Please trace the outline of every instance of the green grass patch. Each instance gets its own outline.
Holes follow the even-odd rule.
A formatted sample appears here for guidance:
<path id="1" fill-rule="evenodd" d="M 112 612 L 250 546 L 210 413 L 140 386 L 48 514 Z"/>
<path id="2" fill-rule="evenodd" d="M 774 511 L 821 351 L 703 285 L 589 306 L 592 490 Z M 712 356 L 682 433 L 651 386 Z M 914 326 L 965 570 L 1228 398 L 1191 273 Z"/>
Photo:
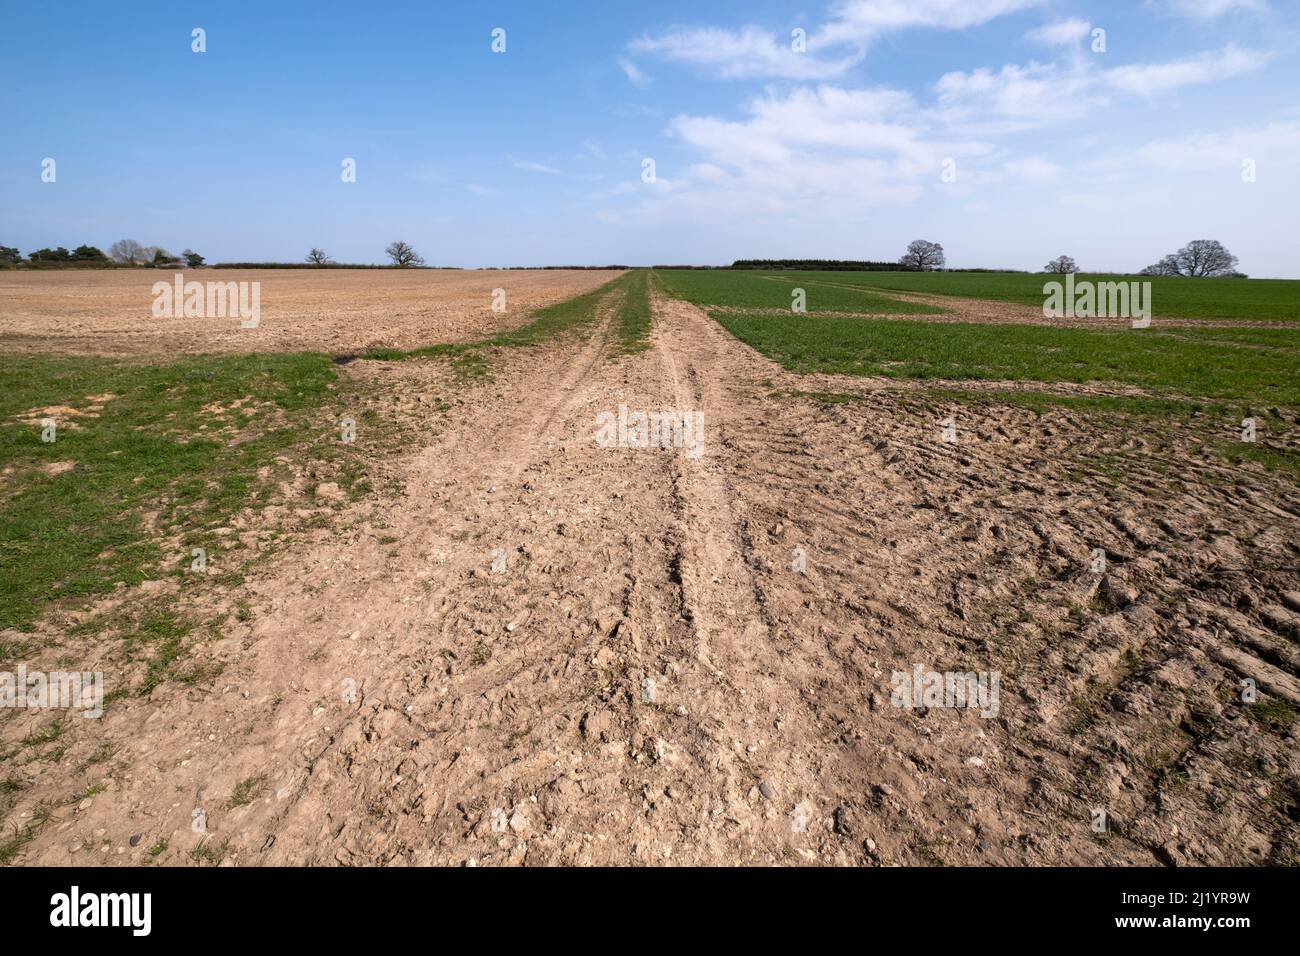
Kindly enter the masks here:
<path id="1" fill-rule="evenodd" d="M 21 741 L 24 746 L 39 747 L 58 741 L 67 730 L 67 724 L 65 718 L 59 718 L 42 730 L 30 734 Z"/>
<path id="2" fill-rule="evenodd" d="M 1240 342 L 1200 341 L 1141 330 L 1089 330 L 1030 325 L 1006 325 L 806 316 L 718 315 L 718 321 L 740 339 L 796 373 L 818 372 L 923 379 L 1005 380 L 1078 383 L 1099 382 L 1135 385 L 1163 397 L 1233 399 L 1262 404 L 1300 405 L 1300 368 L 1292 349 L 1273 347 L 1270 336 L 1254 337 L 1240 329 Z"/>
<path id="3" fill-rule="evenodd" d="M 1285 730 L 1296 718 L 1296 711 L 1293 705 L 1281 698 L 1272 697 L 1255 703 L 1247 709 L 1247 713 L 1250 718 L 1263 725 L 1279 730 Z"/>
<path id="4" fill-rule="evenodd" d="M 652 324 L 652 311 L 650 299 L 650 271 L 642 269 L 630 271 L 623 286 L 624 296 L 614 317 L 614 333 L 618 343 L 618 351 L 622 354 L 634 354 L 650 348 L 649 335 Z"/>
<path id="5" fill-rule="evenodd" d="M 1153 315 L 1184 318 L 1256 319 L 1300 321 L 1300 281 L 1273 279 L 1195 279 L 1079 274 L 1075 281 L 1150 281 Z M 779 272 L 769 273 L 794 282 L 821 281 L 869 289 L 943 295 L 1010 302 L 1041 307 L 1045 299 L 1043 284 L 1064 278 L 1044 274 L 1022 273 L 893 272 Z"/>
<path id="6" fill-rule="evenodd" d="M 945 309 L 901 300 L 859 289 L 838 287 L 835 273 L 798 274 L 797 279 L 786 273 L 773 275 L 744 271 L 712 270 L 656 270 L 655 274 L 671 295 L 702 307 L 716 306 L 791 310 L 793 302 L 793 290 L 804 288 L 806 312 L 843 312 L 865 314 L 942 314 Z"/>
<path id="7" fill-rule="evenodd" d="M 630 272 L 623 276 L 580 296 L 538 310 L 532 314 L 532 321 L 514 330 L 485 340 L 482 344 L 511 347 L 538 345 L 591 324 L 599 315 L 599 306 L 606 296 L 618 288 L 625 288 L 635 274 Z"/>
<path id="8" fill-rule="evenodd" d="M 70 600 L 91 598 L 156 577 L 164 558 L 159 541 L 170 534 L 182 536 L 185 568 L 193 546 L 220 554 L 220 540 L 211 533 L 242 509 L 267 502 L 274 480 L 258 478 L 258 469 L 274 465 L 277 457 L 310 447 L 313 460 L 331 460 L 342 454 L 335 423 L 321 414 L 334 397 L 335 367 L 327 355 L 204 356 L 159 363 L 87 357 L 27 356 L 0 359 L 0 468 L 7 472 L 0 494 L 0 628 L 27 626 L 47 608 Z M 59 423 L 53 443 L 42 442 L 40 419 L 52 408 L 73 409 L 49 414 Z M 356 482 L 359 470 L 342 475 L 340 485 Z M 102 404 L 96 415 L 73 413 Z"/>
<path id="9" fill-rule="evenodd" d="M 1300 453 L 1292 449 L 1280 448 L 1256 441 L 1251 443 L 1241 442 L 1224 443 L 1218 447 L 1219 453 L 1229 462 L 1235 465 L 1248 461 L 1257 463 L 1268 471 L 1288 475 L 1295 480 L 1300 481 Z"/>
<path id="10" fill-rule="evenodd" d="M 186 639 L 193 629 L 194 623 L 170 609 L 149 609 L 135 626 L 126 631 L 126 640 L 132 652 L 139 651 L 147 656 L 148 662 L 144 681 L 140 691 L 142 695 L 149 693 L 172 673 L 185 648 Z"/>
<path id="11" fill-rule="evenodd" d="M 235 788 L 230 799 L 225 806 L 228 811 L 250 804 L 264 793 L 267 788 L 267 781 L 265 776 L 259 775 L 241 781 Z"/>
<path id="12" fill-rule="evenodd" d="M 15 825 L 9 832 L 0 832 L 0 865 L 8 865 L 15 859 L 20 851 L 34 838 L 35 834 L 30 827 L 19 828 Z"/>
<path id="13" fill-rule="evenodd" d="M 206 838 L 189 852 L 188 856 L 195 863 L 202 866 L 218 866 L 230 853 L 230 839 L 224 839 L 218 843 Z"/>

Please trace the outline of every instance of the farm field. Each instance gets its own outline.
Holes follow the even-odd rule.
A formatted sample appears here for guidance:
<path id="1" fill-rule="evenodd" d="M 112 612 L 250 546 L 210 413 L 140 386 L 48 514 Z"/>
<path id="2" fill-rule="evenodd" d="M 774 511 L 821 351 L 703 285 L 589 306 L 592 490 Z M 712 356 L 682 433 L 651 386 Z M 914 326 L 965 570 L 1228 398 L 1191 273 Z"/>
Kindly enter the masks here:
<path id="1" fill-rule="evenodd" d="M 696 305 L 745 309 L 758 308 L 790 312 L 793 286 L 783 275 L 768 275 L 746 271 L 708 270 L 656 270 L 656 275 L 670 293 Z M 841 312 L 867 314 L 941 314 L 943 309 L 854 288 L 840 288 L 830 284 L 840 273 L 826 273 L 823 284 L 806 283 L 807 312 Z"/>
<path id="2" fill-rule="evenodd" d="M 1193 329 L 1101 330 L 1006 324 L 903 322 L 833 316 L 718 314 L 717 319 L 743 341 L 795 371 L 956 380 L 1005 380 L 1055 383 L 1134 385 L 1166 396 L 1232 399 L 1247 405 L 1300 404 L 1300 331 Z"/>
<path id="3" fill-rule="evenodd" d="M 1191 280 L 1167 277 L 1124 276 L 1082 273 L 1075 276 L 1077 281 L 1111 282 L 1116 281 L 1151 281 L 1154 315 L 1169 318 L 1263 320 L 1279 322 L 1300 322 L 1300 280 L 1214 278 Z M 901 272 L 784 272 L 762 273 L 792 282 L 808 282 L 817 285 L 855 287 L 873 291 L 961 297 L 1015 303 L 1042 309 L 1044 283 L 1064 278 L 1040 273 Z"/>
<path id="4" fill-rule="evenodd" d="M 625 273 L 297 273 L 290 351 L 231 328 L 211 332 L 214 355 L 155 354 L 165 340 L 124 314 L 133 291 L 116 289 L 102 318 L 86 298 L 61 337 L 65 294 L 26 293 L 21 339 L 0 338 L 0 665 L 52 669 L 68 659 L 106 675 L 104 719 L 12 710 L 0 715 L 0 862 L 44 865 L 517 864 L 1293 865 L 1299 861 L 1297 715 L 1300 711 L 1300 348 L 1291 328 L 1231 327 L 1254 299 L 1246 282 L 1225 327 L 1045 328 L 997 316 L 985 323 L 848 289 L 794 317 L 782 282 L 727 273 L 635 270 Z M 895 706 L 895 678 L 917 665 L 1001 675 L 995 711 Z M 687 447 L 600 441 L 599 421 L 668 408 L 701 414 L 702 440 Z M 331 318 L 316 339 L 311 310 L 322 303 L 373 323 L 361 334 Z M 497 283 L 512 289 L 510 314 L 480 313 Z M 1089 825 L 1098 805 L 1114 824 L 1103 836 Z M 435 286 L 441 325 L 418 302 Z M 41 441 L 44 420 L 58 422 L 57 441 Z"/>
<path id="5" fill-rule="evenodd" d="M 232 319 L 150 317 L 155 282 L 173 282 L 177 271 L 157 269 L 0 272 L 0 349 L 6 351 L 126 355 L 142 353 L 279 352 L 313 351 L 341 354 L 379 348 L 409 348 L 430 343 L 473 340 L 523 323 L 532 311 L 598 287 L 618 273 L 582 270 L 399 270 L 207 269 L 182 273 L 187 281 L 260 283 L 261 325 L 247 330 Z M 505 314 L 493 312 L 493 289 L 505 289 Z"/>

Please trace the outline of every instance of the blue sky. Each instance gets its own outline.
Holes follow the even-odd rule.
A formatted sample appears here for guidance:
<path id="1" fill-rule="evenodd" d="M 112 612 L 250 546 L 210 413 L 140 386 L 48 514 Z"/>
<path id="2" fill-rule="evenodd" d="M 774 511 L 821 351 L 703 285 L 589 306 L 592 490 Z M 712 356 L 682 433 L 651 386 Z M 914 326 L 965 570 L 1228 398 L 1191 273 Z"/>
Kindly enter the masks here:
<path id="1" fill-rule="evenodd" d="M 4 5 L 0 68 L 6 100 L 0 127 L 0 244 L 31 249 L 132 238 L 175 251 L 192 246 L 211 260 L 296 260 L 318 245 L 339 261 L 376 262 L 390 239 L 406 238 L 433 264 L 463 266 L 581 263 L 725 263 L 739 257 L 896 258 L 913 237 L 941 241 L 952 265 L 1035 269 L 1059 253 L 1072 254 L 1084 269 L 1136 269 L 1196 238 L 1221 238 L 1251 275 L 1300 278 L 1293 231 L 1300 208 L 1300 5 L 1290 0 L 850 0 L 826 3 L 736 2 L 318 3 Z M 206 29 L 207 53 L 190 51 L 194 27 Z M 506 30 L 506 53 L 491 52 L 491 30 Z M 356 159 L 357 182 L 341 182 L 341 162 Z M 42 159 L 58 163 L 55 183 L 41 182 Z M 806 52 L 791 50 L 795 28 L 806 31 Z M 643 182 L 643 159 L 655 159 L 655 182 Z M 1105 30 L 1105 52 L 1093 52 L 1097 28 Z"/>

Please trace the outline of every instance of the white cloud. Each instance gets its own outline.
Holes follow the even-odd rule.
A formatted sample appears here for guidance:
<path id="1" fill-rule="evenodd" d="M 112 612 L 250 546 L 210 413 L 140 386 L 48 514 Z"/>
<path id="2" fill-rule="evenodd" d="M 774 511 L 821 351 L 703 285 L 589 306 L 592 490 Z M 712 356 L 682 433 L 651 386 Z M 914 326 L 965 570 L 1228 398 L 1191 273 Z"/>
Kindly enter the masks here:
<path id="1" fill-rule="evenodd" d="M 998 72 L 983 67 L 969 72 L 956 71 L 943 75 L 935 85 L 941 110 L 948 121 L 977 120 L 987 123 L 992 118 L 1011 120 L 1022 126 L 1040 126 L 1052 121 L 1068 120 L 1082 115 L 1099 102 L 1091 90 L 1094 84 L 1087 68 L 1080 66 L 1064 69 L 1055 65 L 1032 62 L 1026 65 L 1007 64 Z"/>
<path id="2" fill-rule="evenodd" d="M 833 15 L 819 36 L 824 42 L 862 43 L 872 41 L 886 33 L 921 27 L 948 29 L 963 29 L 984 24 L 998 17 L 1039 6 L 1044 0 L 845 0 L 832 7 Z"/>
<path id="3" fill-rule="evenodd" d="M 1096 65 L 1095 58 L 1076 58 L 1067 65 L 1052 63 L 1007 64 L 997 71 L 986 68 L 944 74 L 935 85 L 941 111 L 948 121 L 981 122 L 986 129 L 993 128 L 993 120 L 1006 121 L 1005 129 L 1030 128 L 1079 117 L 1108 102 L 1114 94 L 1149 97 L 1187 86 L 1212 82 L 1260 69 L 1269 60 L 1269 54 L 1229 44 L 1222 49 L 1164 63 L 1136 64 L 1107 69 Z"/>
<path id="4" fill-rule="evenodd" d="M 1139 95 L 1148 96 L 1185 86 L 1215 81 L 1262 68 L 1270 57 L 1267 53 L 1241 48 L 1231 44 L 1219 51 L 1207 52 L 1186 59 L 1160 64 L 1150 64 L 1119 67 L 1108 71 L 1104 75 L 1106 84 L 1116 89 Z"/>
<path id="5" fill-rule="evenodd" d="M 1264 0 L 1163 0 L 1162 5 L 1174 13 L 1197 20 L 1210 20 L 1234 11 L 1263 12 L 1268 8 Z M 1149 5 L 1153 0 L 1147 0 Z"/>
<path id="6" fill-rule="evenodd" d="M 869 156 L 894 162 L 933 162 L 938 150 L 921 143 L 921 128 L 910 124 L 905 115 L 916 111 L 909 94 L 885 88 L 853 90 L 824 85 L 814 88 L 799 87 L 783 95 L 771 91 L 747 104 L 748 120 L 730 121 L 707 117 L 679 116 L 669 129 L 684 142 L 703 151 L 710 161 L 723 168 L 746 169 L 752 175 L 762 166 L 781 166 L 796 158 L 808 162 L 824 151 L 829 162 L 837 157 L 847 160 Z M 799 172 L 787 168 L 779 174 L 797 177 Z"/>
<path id="7" fill-rule="evenodd" d="M 1300 166 L 1300 122 L 1285 121 L 1258 126 L 1152 142 L 1114 159 L 1115 164 L 1135 162 L 1173 172 L 1199 172 L 1219 170 L 1230 180 L 1237 179 L 1243 160 L 1255 160 L 1259 177 L 1272 176 L 1291 177 L 1291 171 Z"/>
<path id="8" fill-rule="evenodd" d="M 927 130 L 923 112 L 906 92 L 887 88 L 847 89 L 825 84 L 782 92 L 769 90 L 745 104 L 743 119 L 680 115 L 670 123 L 669 132 L 694 158 L 674 181 L 671 192 L 642 196 L 635 211 L 623 214 L 628 222 L 653 223 L 720 220 L 738 216 L 846 215 L 871 208 L 911 203 L 921 195 L 924 181 L 939 183 L 942 160 L 948 156 L 978 158 L 992 151 L 988 144 L 946 139 Z M 620 213 L 606 208 L 599 214 L 608 220 L 619 220 Z"/>
<path id="9" fill-rule="evenodd" d="M 530 161 L 514 160 L 513 165 L 517 168 L 523 170 L 542 173 L 550 175 L 559 175 L 560 170 L 540 163 Z"/>
<path id="10" fill-rule="evenodd" d="M 808 31 L 806 52 L 794 52 L 791 33 L 781 34 L 751 24 L 734 30 L 715 27 L 678 27 L 658 35 L 640 37 L 629 44 L 630 52 L 708 69 L 724 80 L 764 77 L 798 80 L 823 80 L 841 76 L 864 59 L 867 46 L 887 33 L 913 28 L 958 29 L 981 25 L 998 17 L 1040 5 L 1045 0 L 841 0 L 831 6 L 829 18 L 817 29 Z"/>
<path id="11" fill-rule="evenodd" d="M 653 83 L 653 78 L 646 74 L 633 62 L 625 58 L 619 58 L 618 63 L 625 74 L 630 83 L 638 89 L 646 91 Z"/>
<path id="12" fill-rule="evenodd" d="M 470 192 L 485 198 L 498 198 L 502 195 L 500 191 L 492 188 L 483 186 L 475 183 L 466 184 L 466 190 Z"/>
<path id="13" fill-rule="evenodd" d="M 1051 46 L 1073 46 L 1090 34 L 1091 24 L 1086 20 L 1072 18 L 1054 22 L 1030 31 L 1026 36 L 1035 42 Z"/>
<path id="14" fill-rule="evenodd" d="M 842 74 L 861 60 L 862 52 L 856 52 L 837 60 L 821 60 L 813 52 L 795 53 L 789 40 L 781 42 L 771 33 L 755 26 L 748 26 L 735 30 L 710 27 L 700 28 L 677 28 L 656 36 L 643 36 L 628 45 L 633 52 L 674 62 L 685 63 L 708 68 L 724 79 L 741 79 L 759 77 L 773 77 L 808 80 L 829 78 Z"/>
<path id="15" fill-rule="evenodd" d="M 1144 196 L 1148 206 L 1174 203 L 1173 177 L 1159 171 L 1187 167 L 1222 206 L 1267 192 L 1241 193 L 1240 161 L 1254 158 L 1267 189 L 1296 191 L 1280 182 L 1300 154 L 1300 123 L 1134 147 L 1132 132 L 1148 120 L 1169 129 L 1167 96 L 1262 69 L 1270 60 L 1268 52 L 1232 45 L 1155 62 L 1115 66 L 1113 57 L 1087 55 L 1088 20 L 1074 17 L 1049 21 L 1023 35 L 1045 47 L 1036 61 L 946 72 L 934 83 L 931 97 L 886 85 L 858 88 L 819 77 L 795 86 L 774 85 L 744 102 L 737 115 L 682 113 L 666 129 L 678 144 L 672 190 L 649 190 L 628 186 L 608 193 L 595 218 L 649 234 L 693 236 L 696 228 L 707 223 L 711 248 L 738 244 L 751 252 L 791 246 L 842 254 L 864 242 L 891 244 L 933 225 L 967 247 L 981 264 L 1035 267 L 1043 261 L 1038 241 L 1074 239 L 1073 227 L 1057 235 L 1030 235 L 1048 208 L 1065 209 L 1088 237 L 1069 249 L 1103 266 L 1132 268 L 1152 258 L 1145 249 L 1120 249 L 1113 239 L 1113 218 L 1098 213 L 1097 196 Z M 820 32 L 808 31 L 812 73 L 842 73 L 830 56 L 858 57 L 876 36 L 908 27 L 960 28 L 1038 5 L 1032 2 L 952 3 L 941 0 L 837 3 Z M 750 27 L 740 31 L 682 30 L 639 41 L 642 53 L 708 68 L 718 76 L 793 76 L 779 35 Z M 1184 204 L 1153 226 L 1139 244 L 1173 242 L 1164 233 L 1208 228 L 1197 202 Z M 999 210 L 999 223 L 1021 223 L 1025 228 L 988 246 L 980 226 L 961 221 L 989 208 Z M 944 160 L 956 160 L 957 182 L 942 180 Z M 1063 123 L 1073 123 L 1066 138 L 1048 132 Z M 755 236 L 779 236 L 766 245 Z"/>

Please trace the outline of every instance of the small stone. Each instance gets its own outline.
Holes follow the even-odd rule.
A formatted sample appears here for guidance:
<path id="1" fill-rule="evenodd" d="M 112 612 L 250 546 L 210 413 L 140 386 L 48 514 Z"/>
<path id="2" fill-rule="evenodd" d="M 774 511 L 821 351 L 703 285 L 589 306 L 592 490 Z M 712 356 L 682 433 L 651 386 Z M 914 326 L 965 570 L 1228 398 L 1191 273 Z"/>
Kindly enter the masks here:
<path id="1" fill-rule="evenodd" d="M 129 843 L 131 847 L 138 846 L 143 836 L 143 833 L 134 833 L 129 838 Z"/>
<path id="2" fill-rule="evenodd" d="M 769 781 L 764 780 L 760 782 L 758 788 L 762 796 L 768 800 L 773 800 L 775 795 L 774 789 Z"/>
<path id="3" fill-rule="evenodd" d="M 509 821 L 510 829 L 517 833 L 524 831 L 528 826 L 528 819 L 519 811 L 515 811 Z"/>
<path id="4" fill-rule="evenodd" d="M 981 767 L 984 765 L 984 761 L 978 756 L 972 756 L 965 761 L 967 765 L 974 767 Z"/>

